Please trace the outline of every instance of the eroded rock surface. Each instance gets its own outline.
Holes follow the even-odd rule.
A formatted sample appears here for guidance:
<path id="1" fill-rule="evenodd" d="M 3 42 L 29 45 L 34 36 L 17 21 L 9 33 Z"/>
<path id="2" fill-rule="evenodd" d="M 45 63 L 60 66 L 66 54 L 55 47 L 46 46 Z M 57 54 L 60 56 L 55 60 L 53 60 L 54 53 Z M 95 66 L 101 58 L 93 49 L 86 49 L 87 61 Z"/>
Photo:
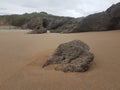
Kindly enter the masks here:
<path id="1" fill-rule="evenodd" d="M 55 70 L 60 70 L 66 72 L 70 71 L 71 72 L 83 72 L 88 70 L 91 62 L 93 61 L 94 57 L 93 53 L 89 52 L 89 48 L 90 49 L 88 45 L 83 42 L 79 40 L 74 40 L 66 43 L 60 44 L 53 54 L 46 62 L 43 66 L 43 67 L 47 66 L 51 64 L 57 64 L 57 68 L 56 66 Z"/>
<path id="2" fill-rule="evenodd" d="M 10 25 L 20 27 L 23 29 L 32 29 L 33 31 L 29 33 L 36 33 L 40 34 L 42 33 L 46 33 L 48 29 L 51 33 L 73 33 L 82 32 L 99 31 L 117 30 L 120 30 L 120 2 L 116 4 L 114 4 L 106 10 L 102 12 L 91 14 L 85 17 L 81 17 L 77 18 L 69 17 L 57 16 L 49 14 L 45 12 L 35 13 L 28 14 L 28 13 L 21 15 L 6 15 L 0 16 L 0 25 Z"/>

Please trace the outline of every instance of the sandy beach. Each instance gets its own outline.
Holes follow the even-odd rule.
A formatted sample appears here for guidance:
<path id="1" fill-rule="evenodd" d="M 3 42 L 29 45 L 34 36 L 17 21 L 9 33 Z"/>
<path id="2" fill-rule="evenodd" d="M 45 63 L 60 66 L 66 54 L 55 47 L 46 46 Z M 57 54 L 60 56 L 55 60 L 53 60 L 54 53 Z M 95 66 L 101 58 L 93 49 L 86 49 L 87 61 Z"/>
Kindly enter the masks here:
<path id="1" fill-rule="evenodd" d="M 0 30 L 0 90 L 120 90 L 120 77 L 119 79 L 120 73 L 120 30 L 113 31 L 97 32 L 74 33 L 68 34 L 51 33 L 41 34 L 26 34 L 30 31 L 26 30 Z M 48 57 L 49 57 L 59 44 L 70 41 L 77 39 L 78 39 L 83 41 L 89 45 L 91 49 L 91 52 L 93 52 L 95 56 L 94 62 L 92 63 L 90 68 L 87 72 L 81 73 L 65 73 L 60 71 L 56 71 L 52 68 L 55 66 L 49 66 L 45 68 L 42 68 L 42 66 Z"/>

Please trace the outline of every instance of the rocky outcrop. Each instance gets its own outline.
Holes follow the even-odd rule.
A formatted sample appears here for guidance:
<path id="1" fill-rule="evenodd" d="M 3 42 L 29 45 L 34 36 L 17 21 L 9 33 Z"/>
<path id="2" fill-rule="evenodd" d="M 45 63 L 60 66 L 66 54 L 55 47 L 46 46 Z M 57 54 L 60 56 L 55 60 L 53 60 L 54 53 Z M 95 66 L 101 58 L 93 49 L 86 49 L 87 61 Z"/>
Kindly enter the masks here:
<path id="1" fill-rule="evenodd" d="M 106 13 L 110 15 L 112 17 L 120 17 L 120 3 L 116 3 L 118 4 L 113 4 L 111 7 L 106 10 Z"/>
<path id="2" fill-rule="evenodd" d="M 70 33 L 81 32 L 96 31 L 104 31 L 111 30 L 120 29 L 120 3 L 116 3 L 118 4 L 113 5 L 105 11 L 103 12 L 92 14 L 86 17 L 82 18 L 76 18 L 62 17 L 50 18 L 49 16 L 45 19 L 48 21 L 46 29 L 48 29 L 52 32 L 63 33 Z"/>
<path id="3" fill-rule="evenodd" d="M 47 29 L 48 30 L 52 32 L 59 33 L 73 33 L 80 32 L 97 31 L 104 31 L 111 30 L 120 29 L 120 3 L 118 3 L 111 6 L 111 7 L 106 10 L 106 11 L 93 14 L 89 15 L 86 17 L 75 18 L 69 17 L 62 17 L 49 14 L 48 14 L 45 12 L 36 13 L 26 14 L 28 13 L 21 15 L 12 15 L 0 16 L 0 24 L 4 25 L 5 24 L 9 24 L 14 26 L 21 27 L 24 29 L 30 29 L 34 30 L 31 32 L 36 33 L 45 33 Z"/>
<path id="4" fill-rule="evenodd" d="M 55 30 L 54 31 L 54 32 L 59 31 L 61 33 L 73 33 L 78 32 L 74 30 L 81 24 L 81 23 L 84 18 L 85 17 L 80 17 L 82 18 L 77 18 L 69 19 L 68 22 L 65 23 L 60 27 Z"/>
<path id="5" fill-rule="evenodd" d="M 33 29 L 30 33 L 36 34 L 40 34 L 48 32 L 47 31 L 47 30 L 44 23 L 44 20 L 40 18 L 35 18 L 37 19 L 32 19 L 28 24 L 27 22 L 27 27 L 31 29 Z"/>
<path id="6" fill-rule="evenodd" d="M 74 31 L 81 32 L 95 31 L 101 31 L 108 30 L 108 27 L 110 23 L 109 24 L 110 20 L 111 20 L 109 14 L 108 16 L 105 12 L 101 12 L 99 13 L 93 14 L 88 16 L 85 18 L 84 19 L 79 25 L 79 26 L 74 29 Z"/>
<path id="7" fill-rule="evenodd" d="M 26 28 L 28 28 L 34 30 L 31 32 L 37 32 L 35 33 L 39 32 L 38 33 L 42 31 L 49 30 L 52 32 L 58 32 L 56 33 L 61 32 L 65 30 L 61 29 L 62 26 L 72 20 L 74 18 L 66 17 L 61 17 L 53 16 L 48 14 L 48 15 L 40 17 L 37 17 L 32 19 L 21 27 Z"/>
<path id="8" fill-rule="evenodd" d="M 75 31 L 79 32 L 94 31 L 102 31 L 111 30 L 120 29 L 120 3 L 116 3 L 118 4 L 113 5 L 104 12 L 102 12 L 90 15 L 84 18 L 84 20 L 78 25 L 79 26 L 72 31 Z"/>
<path id="9" fill-rule="evenodd" d="M 57 33 L 69 33 L 76 32 L 74 31 L 77 26 L 79 26 L 79 25 L 83 19 L 83 16 L 82 18 L 78 18 L 74 19 L 76 18 L 64 17 L 52 17 L 48 15 L 47 17 L 37 18 L 32 19 L 26 24 L 23 26 L 27 26 L 25 27 L 34 30 L 31 32 L 41 31 L 41 29 L 48 30 L 50 30 L 50 32 Z M 37 28 L 38 27 L 40 28 Z"/>
<path id="10" fill-rule="evenodd" d="M 120 29 L 120 3 L 118 3 L 111 6 L 111 7 L 106 10 L 106 13 L 110 16 L 111 22 L 110 20 L 110 25 L 108 29 Z"/>
<path id="11" fill-rule="evenodd" d="M 58 66 L 54 69 L 59 70 L 66 72 L 70 71 L 71 72 L 83 72 L 88 70 L 91 62 L 93 61 L 94 57 L 94 56 L 90 51 L 89 53 L 89 49 L 90 49 L 88 45 L 83 42 L 79 40 L 75 40 L 62 44 L 60 44 L 53 54 L 46 62 L 43 66 L 44 67 L 45 67 L 51 64 L 58 64 Z"/>

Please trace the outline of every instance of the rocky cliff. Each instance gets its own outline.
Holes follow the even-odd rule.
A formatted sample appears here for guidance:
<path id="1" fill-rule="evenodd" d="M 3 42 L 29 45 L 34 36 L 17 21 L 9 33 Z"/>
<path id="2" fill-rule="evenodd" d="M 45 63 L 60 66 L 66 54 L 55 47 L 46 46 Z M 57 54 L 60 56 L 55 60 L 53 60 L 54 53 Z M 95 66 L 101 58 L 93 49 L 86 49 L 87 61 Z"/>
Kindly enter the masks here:
<path id="1" fill-rule="evenodd" d="M 111 30 L 120 29 L 120 3 L 116 3 L 118 4 L 113 5 L 105 11 L 103 12 L 98 13 L 90 15 L 84 18 L 84 19 L 74 31 L 82 32 L 87 31 L 102 31 Z"/>
<path id="2" fill-rule="evenodd" d="M 76 18 L 68 17 L 62 17 L 49 14 L 45 13 L 47 12 L 36 13 L 26 14 L 28 13 L 21 15 L 12 15 L 0 16 L 0 24 L 8 24 L 8 23 L 15 26 L 18 26 L 24 29 L 31 29 L 33 30 L 32 33 L 44 33 L 48 30 L 52 32 L 63 33 L 70 33 L 81 32 L 96 31 L 100 31 L 113 30 L 120 29 L 120 3 L 116 3 L 118 4 L 115 4 L 110 7 L 105 11 L 89 15 L 85 17 Z"/>

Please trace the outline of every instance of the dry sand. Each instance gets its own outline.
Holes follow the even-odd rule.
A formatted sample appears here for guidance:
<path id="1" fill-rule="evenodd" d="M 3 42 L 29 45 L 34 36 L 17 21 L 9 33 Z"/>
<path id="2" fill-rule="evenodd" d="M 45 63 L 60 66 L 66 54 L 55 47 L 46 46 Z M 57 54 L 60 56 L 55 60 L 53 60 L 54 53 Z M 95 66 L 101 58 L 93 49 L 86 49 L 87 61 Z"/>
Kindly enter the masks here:
<path id="1" fill-rule="evenodd" d="M 84 33 L 68 34 L 54 34 L 56 33 L 50 34 L 52 33 L 44 34 L 25 34 L 29 31 L 9 30 L 4 30 L 6 31 L 0 30 L 0 90 L 120 90 L 120 30 L 116 31 L 98 32 L 88 32 Z M 41 67 L 46 60 L 54 50 L 60 43 L 67 42 L 75 39 L 79 39 L 85 42 L 91 47 L 91 51 L 95 54 L 95 58 L 93 62 L 89 71 L 82 73 L 66 73 L 58 71 L 55 71 L 52 66 L 43 69 Z"/>

